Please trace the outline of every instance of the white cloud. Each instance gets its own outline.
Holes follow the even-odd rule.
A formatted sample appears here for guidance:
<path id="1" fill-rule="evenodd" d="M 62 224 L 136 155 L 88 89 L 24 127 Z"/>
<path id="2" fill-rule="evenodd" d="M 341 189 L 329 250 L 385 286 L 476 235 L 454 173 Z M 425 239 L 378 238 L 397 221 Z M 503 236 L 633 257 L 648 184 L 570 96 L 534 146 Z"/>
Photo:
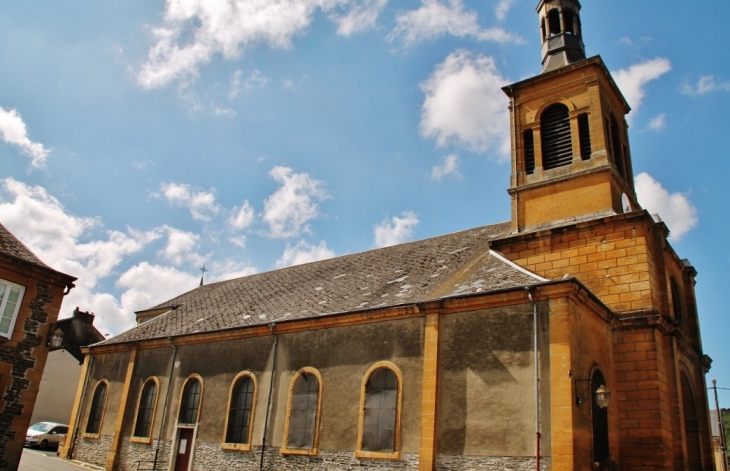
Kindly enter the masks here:
<path id="1" fill-rule="evenodd" d="M 147 60 L 136 74 L 137 82 L 145 88 L 158 88 L 178 79 L 196 78 L 200 66 L 210 61 L 218 53 L 227 59 L 237 58 L 242 50 L 258 44 L 265 44 L 274 48 L 290 48 L 295 35 L 304 33 L 313 20 L 314 12 L 318 9 L 327 12 L 336 6 L 349 2 L 347 0 L 224 0 L 166 0 L 163 25 L 150 28 L 155 43 L 149 50 Z"/>
<path id="2" fill-rule="evenodd" d="M 477 22 L 477 13 L 473 11 L 465 11 L 462 0 L 450 0 L 448 5 L 438 0 L 422 0 L 421 8 L 399 14 L 396 18 L 396 26 L 388 37 L 391 41 L 399 37 L 403 37 L 404 44 L 409 45 L 447 35 L 459 37 L 470 37 L 480 41 L 493 41 L 501 43 L 514 42 L 522 42 L 521 38 L 508 32 L 501 28 L 494 28 L 482 29 Z"/>
<path id="3" fill-rule="evenodd" d="M 452 175 L 456 176 L 460 176 L 458 169 L 459 156 L 455 154 L 451 154 L 446 156 L 442 164 L 437 166 L 433 167 L 431 176 L 432 180 L 440 181 L 444 176 Z"/>
<path id="4" fill-rule="evenodd" d="M 230 90 L 227 99 L 232 100 L 238 97 L 241 91 L 248 92 L 254 89 L 260 89 L 266 87 L 271 80 L 263 74 L 260 70 L 255 69 L 250 75 L 242 80 L 242 70 L 237 70 L 232 77 Z"/>
<path id="5" fill-rule="evenodd" d="M 251 204 L 247 200 L 242 203 L 242 205 L 233 209 L 231 215 L 227 221 L 229 227 L 235 230 L 244 230 L 251 226 L 255 218 L 255 211 Z"/>
<path id="6" fill-rule="evenodd" d="M 685 84 L 682 90 L 683 94 L 695 96 L 703 95 L 707 93 L 718 91 L 730 91 L 730 81 L 718 81 L 713 75 L 703 76 L 699 80 L 696 86 Z"/>
<path id="7" fill-rule="evenodd" d="M 2 187 L 9 200 L 0 200 L 0 221 L 44 262 L 55 269 L 76 277 L 76 286 L 64 300 L 62 315 L 68 315 L 77 305 L 83 310 L 97 313 L 98 328 L 103 331 L 107 329 L 114 333 L 133 324 L 132 311 L 119 305 L 112 295 L 98 292 L 100 281 L 113 275 L 126 257 L 139 252 L 147 245 L 160 237 L 158 231 L 141 232 L 130 229 L 125 233 L 109 230 L 96 233 L 101 227 L 101 222 L 94 218 L 83 218 L 68 214 L 61 203 L 40 186 L 30 186 L 10 178 L 2 180 Z"/>
<path id="8" fill-rule="evenodd" d="M 204 257 L 197 253 L 200 242 L 200 236 L 191 232 L 180 230 L 169 226 L 165 226 L 161 229 L 167 232 L 167 241 L 164 247 L 160 253 L 163 259 L 176 266 L 180 266 L 184 264 L 191 264 L 195 266 L 203 265 L 205 261 Z"/>
<path id="9" fill-rule="evenodd" d="M 665 129 L 667 125 L 666 119 L 666 115 L 667 114 L 663 113 L 650 120 L 649 125 L 649 129 L 659 132 Z"/>
<path id="10" fill-rule="evenodd" d="M 31 158 L 31 168 L 44 168 L 49 152 L 41 143 L 31 141 L 28 136 L 28 132 L 27 127 L 19 113 L 14 109 L 5 110 L 0 106 L 0 135 L 3 141 L 9 144 L 17 147 L 25 154 Z"/>
<path id="11" fill-rule="evenodd" d="M 222 262 L 215 261 L 210 264 L 206 278 L 206 283 L 222 281 L 238 278 L 251 275 L 257 273 L 257 269 L 240 261 L 227 259 Z"/>
<path id="12" fill-rule="evenodd" d="M 350 6 L 349 10 L 346 14 L 332 13 L 329 18 L 338 25 L 337 33 L 344 36 L 348 36 L 374 28 L 378 17 L 389 0 L 363 0 L 362 3 L 356 3 Z"/>
<path id="13" fill-rule="evenodd" d="M 187 208 L 194 219 L 206 221 L 210 220 L 213 215 L 217 214 L 220 208 L 215 202 L 215 195 L 214 191 L 193 190 L 190 186 L 185 184 L 170 183 L 161 185 L 161 194 L 156 196 L 163 196 L 170 204 Z"/>
<path id="14" fill-rule="evenodd" d="M 281 184 L 280 188 L 266 199 L 263 215 L 263 220 L 269 225 L 271 237 L 280 238 L 293 237 L 309 230 L 308 223 L 319 215 L 319 203 L 329 197 L 322 187 L 322 182 L 314 179 L 305 173 L 294 174 L 291 168 L 276 165 L 269 173 L 272 178 Z"/>
<path id="15" fill-rule="evenodd" d="M 415 228 L 420 222 L 415 213 L 411 211 L 406 211 L 401 214 L 401 217 L 395 216 L 391 218 L 387 218 L 375 226 L 374 231 L 374 244 L 377 248 L 400 244 L 412 237 Z"/>
<path id="16" fill-rule="evenodd" d="M 158 304 L 191 290 L 199 285 L 199 277 L 188 272 L 184 272 L 168 266 L 153 265 L 145 261 L 130 268 L 120 276 L 116 284 L 120 288 L 126 290 L 121 296 L 121 310 L 127 312 L 130 318 L 133 312 L 151 308 Z"/>
<path id="17" fill-rule="evenodd" d="M 515 0 L 500 0 L 495 8 L 495 15 L 499 21 L 504 21 L 507 15 Z"/>
<path id="18" fill-rule="evenodd" d="M 683 193 L 670 193 L 647 173 L 641 173 L 635 177 L 635 183 L 637 196 L 641 205 L 652 214 L 658 214 L 671 231 L 671 239 L 678 240 L 698 224 L 697 210 Z"/>
<path id="19" fill-rule="evenodd" d="M 421 132 L 425 137 L 434 138 L 439 146 L 443 146 L 452 141 L 473 151 L 483 153 L 495 147 L 500 153 L 499 160 L 507 160 L 510 151 L 509 116 L 507 99 L 500 88 L 507 83 L 497 68 L 492 58 L 483 56 L 473 57 L 468 51 L 458 50 L 449 55 L 444 62 L 438 65 L 431 76 L 420 85 L 426 96 L 421 111 Z"/>
<path id="20" fill-rule="evenodd" d="M 336 255 L 332 250 L 328 248 L 326 242 L 322 241 L 317 245 L 312 245 L 302 240 L 294 246 L 287 245 L 282 257 L 276 263 L 276 267 L 279 268 L 296 265 L 332 258 Z"/>
<path id="21" fill-rule="evenodd" d="M 640 108 L 645 93 L 644 86 L 649 82 L 657 79 L 671 70 L 671 64 L 669 60 L 664 58 L 657 58 L 633 65 L 627 69 L 622 69 L 613 73 L 613 77 L 621 90 L 629 105 L 635 112 Z"/>

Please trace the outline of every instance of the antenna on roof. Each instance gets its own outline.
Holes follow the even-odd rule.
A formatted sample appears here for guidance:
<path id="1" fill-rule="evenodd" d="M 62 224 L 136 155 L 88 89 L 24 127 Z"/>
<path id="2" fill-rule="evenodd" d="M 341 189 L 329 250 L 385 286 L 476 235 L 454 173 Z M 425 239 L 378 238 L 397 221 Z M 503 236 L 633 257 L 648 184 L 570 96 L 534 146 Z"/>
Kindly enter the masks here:
<path id="1" fill-rule="evenodd" d="M 201 272 L 200 286 L 202 286 L 204 283 L 204 274 L 209 270 L 206 270 L 205 265 L 204 263 L 203 267 L 200 268 Z"/>

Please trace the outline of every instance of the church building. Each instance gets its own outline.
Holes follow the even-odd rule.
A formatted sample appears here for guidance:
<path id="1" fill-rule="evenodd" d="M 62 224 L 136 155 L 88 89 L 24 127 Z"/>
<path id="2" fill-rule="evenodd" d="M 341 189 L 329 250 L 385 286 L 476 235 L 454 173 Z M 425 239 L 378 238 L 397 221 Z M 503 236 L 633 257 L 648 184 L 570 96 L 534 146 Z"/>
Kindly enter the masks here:
<path id="1" fill-rule="evenodd" d="M 423 240 L 205 285 L 139 313 L 137 327 L 89 347 L 62 456 L 116 470 L 496 470 L 714 470 L 705 376 L 712 362 L 702 349 L 694 289 L 696 270 L 669 245 L 667 225 L 641 207 L 636 197 L 626 119 L 630 109 L 600 56 L 585 58 L 579 0 L 541 0 L 537 8 L 542 39 L 542 73 L 503 88 L 510 101 L 512 147 L 511 220 Z"/>

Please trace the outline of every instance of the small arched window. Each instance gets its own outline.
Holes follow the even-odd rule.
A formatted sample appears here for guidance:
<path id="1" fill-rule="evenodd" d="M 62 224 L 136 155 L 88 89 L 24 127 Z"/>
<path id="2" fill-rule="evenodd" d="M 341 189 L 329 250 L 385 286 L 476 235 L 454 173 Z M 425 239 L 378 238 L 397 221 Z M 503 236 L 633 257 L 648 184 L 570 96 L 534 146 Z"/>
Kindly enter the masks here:
<path id="1" fill-rule="evenodd" d="M 138 402 L 137 412 L 134 429 L 133 438 L 137 438 L 145 440 L 151 438 L 151 432 L 156 406 L 158 391 L 158 384 L 154 378 L 149 378 L 144 384 L 141 390 Z"/>
<path id="2" fill-rule="evenodd" d="M 607 385 L 604 376 L 600 370 L 596 369 L 591 378 L 591 390 L 593 441 L 593 461 L 597 463 L 603 464 L 609 460 L 610 455 L 609 440 L 608 417 L 608 408 L 600 406 L 595 396 L 596 391 L 602 386 Z"/>
<path id="3" fill-rule="evenodd" d="M 183 389 L 178 418 L 178 423 L 183 424 L 195 424 L 198 420 L 201 395 L 201 384 L 199 380 L 193 377 L 188 379 Z"/>
<path id="4" fill-rule="evenodd" d="M 541 116 L 541 134 L 543 166 L 546 170 L 572 164 L 572 142 L 569 111 L 567 106 L 561 103 L 557 103 L 550 106 L 544 110 Z"/>
<path id="5" fill-rule="evenodd" d="M 106 381 L 102 380 L 97 385 L 94 392 L 90 410 L 85 431 L 86 434 L 98 436 L 100 434 L 108 393 L 108 385 Z"/>
<path id="6" fill-rule="evenodd" d="M 226 444 L 250 444 L 250 440 L 255 397 L 255 381 L 252 375 L 245 373 L 238 376 L 234 381 L 231 389 L 229 401 L 229 410 L 226 424 L 225 441 Z"/>
<path id="7" fill-rule="evenodd" d="M 524 150 L 525 172 L 528 174 L 533 174 L 535 167 L 534 137 L 533 130 L 529 129 L 524 131 L 523 136 Z"/>
<path id="8" fill-rule="evenodd" d="M 581 160 L 589 160 L 592 152 L 591 141 L 589 117 L 587 113 L 583 113 L 578 116 L 579 139 L 580 145 Z"/>
<path id="9" fill-rule="evenodd" d="M 672 275 L 670 278 L 670 287 L 672 300 L 672 304 L 674 317 L 677 323 L 681 323 L 683 319 L 683 305 L 681 296 L 679 288 L 675 278 Z"/>
<path id="10" fill-rule="evenodd" d="M 290 453 L 317 454 L 317 447 L 321 391 L 321 383 L 318 372 L 311 368 L 305 368 L 297 373 L 291 381 L 286 429 L 286 440 L 283 452 Z"/>

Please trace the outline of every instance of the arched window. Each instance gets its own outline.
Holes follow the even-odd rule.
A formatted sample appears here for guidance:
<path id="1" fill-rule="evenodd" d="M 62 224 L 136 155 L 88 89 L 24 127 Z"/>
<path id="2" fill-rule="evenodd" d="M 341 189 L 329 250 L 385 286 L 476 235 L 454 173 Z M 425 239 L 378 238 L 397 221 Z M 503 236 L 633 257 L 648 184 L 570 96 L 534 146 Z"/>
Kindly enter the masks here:
<path id="1" fill-rule="evenodd" d="M 282 452 L 289 453 L 316 454 L 317 450 L 319 418 L 321 395 L 321 379 L 318 372 L 311 368 L 304 368 L 295 374 L 290 387 L 287 421 L 285 427 L 286 431 L 285 446 Z"/>
<path id="2" fill-rule="evenodd" d="M 372 366 L 365 376 L 363 381 L 358 448 L 355 456 L 373 458 L 391 458 L 398 459 L 400 451 L 400 423 L 402 392 L 402 376 L 399 369 L 390 362 L 381 362 Z"/>
<path id="3" fill-rule="evenodd" d="M 684 418 L 684 427 L 685 431 L 687 458 L 686 456 L 687 468 L 690 471 L 700 471 L 704 469 L 703 464 L 701 441 L 701 425 L 695 398 L 689 378 L 683 370 L 680 376 L 682 399 L 682 407 Z"/>
<path id="4" fill-rule="evenodd" d="M 198 420 L 201 395 L 201 383 L 197 378 L 193 377 L 187 380 L 184 387 L 179 410 L 178 421 L 179 424 L 195 424 Z"/>
<path id="5" fill-rule="evenodd" d="M 224 442 L 235 445 L 227 447 L 238 449 L 237 445 L 250 445 L 250 440 L 256 388 L 254 377 L 248 373 L 241 373 L 233 382 L 230 393 L 229 400 L 229 405 Z"/>
<path id="6" fill-rule="evenodd" d="M 564 8 L 563 11 L 563 20 L 565 28 L 565 33 L 573 35 L 575 34 L 574 25 L 574 15 L 572 9 Z"/>
<path id="7" fill-rule="evenodd" d="M 97 385 L 94 392 L 90 410 L 85 431 L 85 433 L 93 436 L 97 436 L 100 434 L 108 393 L 108 385 L 106 381 L 102 380 Z"/>
<path id="8" fill-rule="evenodd" d="M 557 103 L 550 106 L 544 110 L 541 116 L 541 133 L 543 166 L 546 170 L 562 166 L 569 165 L 572 161 L 572 143 L 569 112 L 568 107 L 561 103 Z"/>
<path id="9" fill-rule="evenodd" d="M 593 433 L 593 461 L 602 465 L 608 461 L 610 457 L 608 422 L 608 409 L 599 405 L 596 399 L 595 394 L 598 389 L 606 384 L 605 379 L 601 371 L 596 368 L 591 378 L 592 425 Z"/>
<path id="10" fill-rule="evenodd" d="M 583 113 L 578 116 L 578 120 L 579 136 L 581 160 L 589 160 L 592 152 L 591 141 L 589 117 L 587 113 Z"/>
<path id="11" fill-rule="evenodd" d="M 141 441 L 136 439 L 140 439 L 145 442 L 149 440 L 151 436 L 151 432 L 156 406 L 158 390 L 158 384 L 155 378 L 149 378 L 144 384 L 139 395 L 137 412 L 135 421 L 133 437 L 133 441 Z"/>
<path id="12" fill-rule="evenodd" d="M 550 36 L 555 36 L 561 34 L 560 13 L 558 9 L 551 9 L 548 14 L 548 24 L 549 28 Z"/>
<path id="13" fill-rule="evenodd" d="M 682 306 L 683 304 L 678 285 L 675 278 L 672 275 L 670 278 L 670 287 L 672 300 L 672 304 L 674 317 L 677 323 L 681 323 L 683 319 L 683 310 Z"/>

